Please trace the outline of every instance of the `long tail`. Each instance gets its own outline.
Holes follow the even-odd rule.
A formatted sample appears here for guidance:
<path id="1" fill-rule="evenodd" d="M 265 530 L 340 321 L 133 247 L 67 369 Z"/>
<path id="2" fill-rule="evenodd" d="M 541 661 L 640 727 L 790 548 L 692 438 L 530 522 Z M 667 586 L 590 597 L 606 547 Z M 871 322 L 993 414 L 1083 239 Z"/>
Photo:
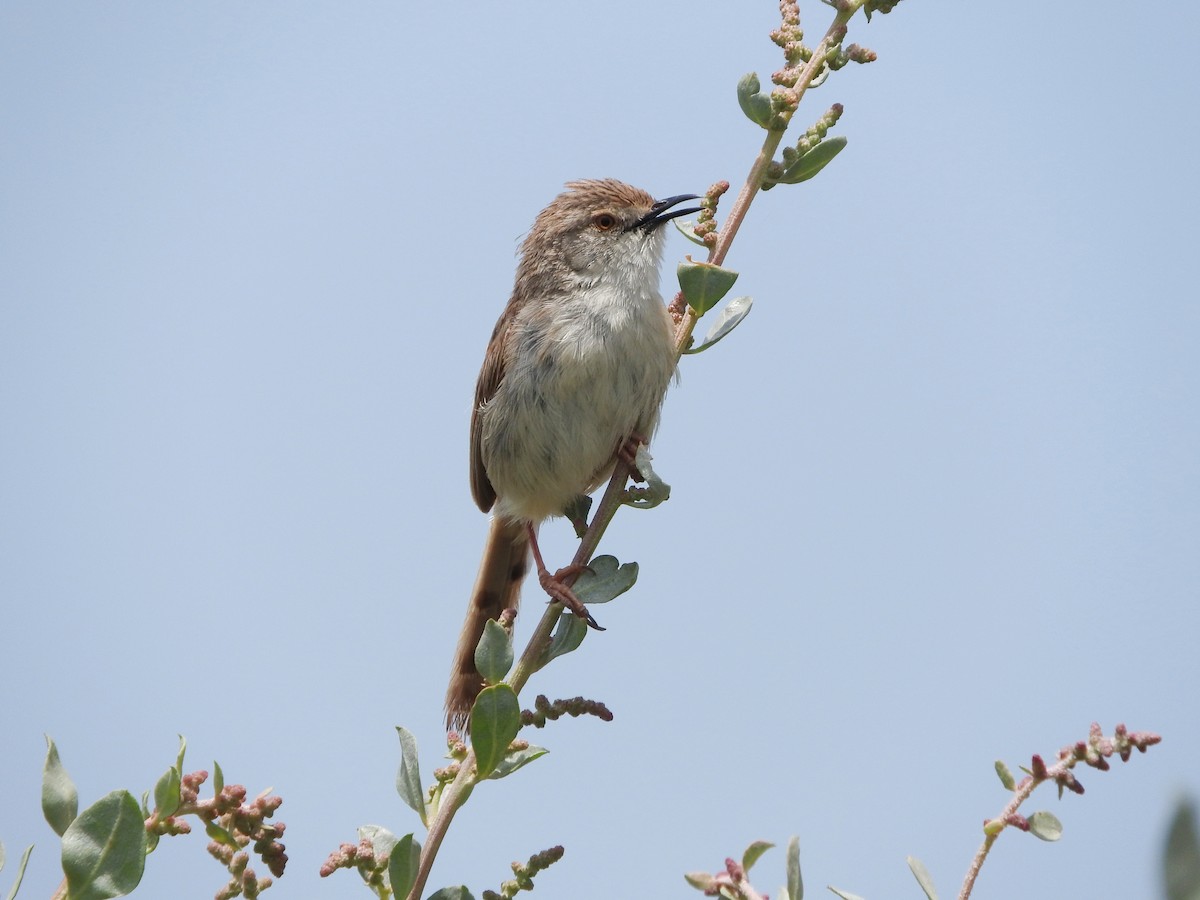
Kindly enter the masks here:
<path id="1" fill-rule="evenodd" d="M 483 681 L 475 665 L 474 654 L 487 620 L 499 617 L 504 609 L 518 607 L 520 587 L 528 566 L 529 540 L 525 524 L 493 516 L 481 564 L 457 647 L 446 699 L 447 728 L 457 730 L 468 727 L 470 710 L 483 685 Z"/>

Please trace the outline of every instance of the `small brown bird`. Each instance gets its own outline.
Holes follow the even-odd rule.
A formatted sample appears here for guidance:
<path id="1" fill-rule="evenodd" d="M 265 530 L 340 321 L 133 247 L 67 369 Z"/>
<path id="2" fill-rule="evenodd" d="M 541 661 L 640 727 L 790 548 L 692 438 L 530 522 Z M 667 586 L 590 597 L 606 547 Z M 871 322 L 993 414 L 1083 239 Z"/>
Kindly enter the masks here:
<path id="1" fill-rule="evenodd" d="M 538 215 L 522 246 L 513 293 L 493 332 L 478 379 L 470 431 L 470 479 L 473 496 L 481 510 L 494 512 L 481 564 L 458 645 L 446 701 L 448 728 L 462 728 L 483 685 L 473 657 L 487 620 L 516 605 L 532 545 L 536 554 L 536 527 L 546 518 L 561 514 L 574 497 L 591 492 L 611 475 L 618 449 L 653 434 L 665 391 L 675 370 L 672 322 L 658 289 L 665 236 L 660 227 L 670 219 L 699 210 L 672 208 L 698 195 L 680 195 L 657 201 L 644 191 L 612 179 L 575 181 Z M 552 596 L 567 588 L 546 572 L 537 553 L 540 578 Z"/>

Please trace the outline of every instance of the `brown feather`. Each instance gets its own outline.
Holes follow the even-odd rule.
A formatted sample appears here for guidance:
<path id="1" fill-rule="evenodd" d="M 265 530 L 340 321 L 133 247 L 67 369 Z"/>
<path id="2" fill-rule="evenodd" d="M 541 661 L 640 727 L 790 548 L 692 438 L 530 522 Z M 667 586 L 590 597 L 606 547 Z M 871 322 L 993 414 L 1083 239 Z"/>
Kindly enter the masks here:
<path id="1" fill-rule="evenodd" d="M 471 708 L 483 685 L 483 681 L 475 665 L 474 654 L 488 619 L 497 619 L 505 609 L 518 607 L 520 587 L 528 565 L 529 547 L 527 526 L 523 523 L 493 517 L 479 570 L 456 651 L 450 682 L 446 697 L 447 728 L 461 730 L 467 726 Z"/>

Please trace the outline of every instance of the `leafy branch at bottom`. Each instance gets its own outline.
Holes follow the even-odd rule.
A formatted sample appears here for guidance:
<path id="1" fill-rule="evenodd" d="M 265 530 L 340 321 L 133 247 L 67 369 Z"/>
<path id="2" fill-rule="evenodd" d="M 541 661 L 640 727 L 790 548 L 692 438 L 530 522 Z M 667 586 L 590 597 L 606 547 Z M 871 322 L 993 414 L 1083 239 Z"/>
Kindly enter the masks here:
<path id="1" fill-rule="evenodd" d="M 981 866 L 996 839 L 1006 828 L 1013 827 L 1048 841 L 1056 841 L 1062 835 L 1062 825 L 1054 815 L 1042 810 L 1025 817 L 1017 810 L 1039 785 L 1049 782 L 1057 784 L 1060 799 L 1065 791 L 1081 794 L 1085 791 L 1073 771 L 1080 763 L 1107 772 L 1112 756 L 1127 762 L 1134 750 L 1142 752 L 1161 741 L 1161 736 L 1148 732 L 1129 732 L 1123 724 L 1118 724 L 1111 737 L 1105 736 L 1098 724 L 1092 723 L 1088 738 L 1063 748 L 1053 765 L 1047 765 L 1040 755 L 1034 755 L 1024 777 L 1018 783 L 1003 762 L 996 762 L 996 770 L 1005 788 L 1012 792 L 1013 797 L 999 815 L 984 822 L 985 841 L 974 858 L 958 897 L 962 900 L 969 898 Z M 730 900 L 765 900 L 766 896 L 753 887 L 748 878 L 752 866 L 773 844 L 757 840 L 747 848 L 740 861 L 727 858 L 724 869 L 715 873 L 695 872 L 684 875 L 687 883 L 705 894 Z M 779 900 L 803 900 L 803 886 L 800 871 L 798 838 L 794 837 L 789 842 L 786 859 L 786 884 L 774 896 Z M 909 856 L 908 865 L 928 900 L 938 900 L 930 873 L 920 860 Z M 857 895 L 829 886 L 831 892 L 844 900 L 863 900 Z M 1178 880 L 1189 880 L 1200 867 L 1192 866 Z M 1193 878 L 1200 885 L 1200 874 Z"/>

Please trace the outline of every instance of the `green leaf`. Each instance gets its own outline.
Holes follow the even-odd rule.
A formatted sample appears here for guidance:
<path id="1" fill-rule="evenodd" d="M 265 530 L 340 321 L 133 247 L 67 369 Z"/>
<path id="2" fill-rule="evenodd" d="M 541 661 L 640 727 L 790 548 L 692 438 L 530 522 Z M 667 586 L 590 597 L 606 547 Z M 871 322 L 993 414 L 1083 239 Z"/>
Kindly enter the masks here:
<path id="1" fill-rule="evenodd" d="M 860 896 L 835 888 L 832 886 L 827 886 L 830 891 L 844 900 L 865 900 Z"/>
<path id="2" fill-rule="evenodd" d="M 1166 900 L 1200 900 L 1200 839 L 1197 834 L 1196 809 L 1190 800 L 1182 797 L 1177 803 L 1171 819 L 1163 855 L 1163 879 L 1166 889 Z"/>
<path id="3" fill-rule="evenodd" d="M 160 778 L 156 784 L 154 790 L 155 807 L 160 820 L 173 815 L 179 808 L 181 801 L 180 791 L 181 785 L 180 772 L 174 767 L 170 767 Z"/>
<path id="4" fill-rule="evenodd" d="M 924 864 L 918 858 L 908 855 L 907 860 L 909 867 L 920 886 L 929 900 L 938 900 L 931 876 Z"/>
<path id="5" fill-rule="evenodd" d="M 460 885 L 459 886 L 443 887 L 427 898 L 427 900 L 474 900 L 473 896 L 466 886 Z"/>
<path id="6" fill-rule="evenodd" d="M 800 865 L 799 840 L 797 836 L 792 836 L 789 841 L 786 853 L 787 893 L 790 900 L 803 900 L 803 888 Z"/>
<path id="7" fill-rule="evenodd" d="M 401 748 L 402 757 L 396 778 L 396 789 L 400 796 L 419 816 L 423 824 L 428 827 L 425 793 L 422 787 L 419 765 L 418 750 L 415 736 L 402 726 L 396 726 Z"/>
<path id="8" fill-rule="evenodd" d="M 701 343 L 684 350 L 684 354 L 696 354 L 708 349 L 721 340 L 740 324 L 750 311 L 753 301 L 749 296 L 740 296 L 730 301 L 721 311 Z"/>
<path id="9" fill-rule="evenodd" d="M 476 756 L 477 779 L 486 778 L 500 763 L 520 728 L 520 707 L 516 694 L 508 684 L 499 684 L 484 688 L 476 699 L 471 712 L 471 744 Z"/>
<path id="10" fill-rule="evenodd" d="M 596 604 L 608 602 L 631 588 L 636 582 L 639 570 L 636 562 L 620 564 L 616 558 L 610 555 L 602 555 L 591 560 L 588 570 L 582 573 L 573 586 L 576 597 L 585 604 Z"/>
<path id="11" fill-rule="evenodd" d="M 685 299 L 698 316 L 702 316 L 719 302 L 729 291 L 737 279 L 739 273 L 708 263 L 686 261 L 679 264 L 677 270 L 678 280 Z"/>
<path id="12" fill-rule="evenodd" d="M 16 878 L 6 900 L 15 900 L 22 882 L 26 870 L 27 864 L 33 849 L 33 844 L 24 849 L 16 874 Z M 4 856 L 2 843 L 0 845 L 0 869 L 2 869 L 4 864 Z"/>
<path id="13" fill-rule="evenodd" d="M 229 831 L 213 822 L 207 822 L 205 825 L 205 831 L 208 836 L 217 842 L 236 849 L 240 849 L 234 837 Z"/>
<path id="14" fill-rule="evenodd" d="M 511 774 L 536 759 L 547 754 L 549 750 L 535 745 L 529 745 L 526 749 L 508 752 L 488 777 L 492 779 L 499 779 Z"/>
<path id="15" fill-rule="evenodd" d="M 624 493 L 623 504 L 636 509 L 652 509 L 669 499 L 671 492 L 671 486 L 659 477 L 653 467 L 652 457 L 645 444 L 639 444 L 635 456 L 635 467 L 645 481 L 645 486 L 630 486 Z"/>
<path id="16" fill-rule="evenodd" d="M 178 735 L 180 744 L 175 765 L 176 769 L 182 776 L 184 759 L 187 745 L 186 738 L 182 735 Z"/>
<path id="17" fill-rule="evenodd" d="M 224 780 L 223 771 L 218 762 L 214 759 L 213 766 L 213 772 L 212 785 L 215 797 L 223 791 L 224 785 Z"/>
<path id="18" fill-rule="evenodd" d="M 742 868 L 748 873 L 761 856 L 776 845 L 767 841 L 759 840 L 749 845 L 743 854 L 742 861 Z"/>
<path id="19" fill-rule="evenodd" d="M 126 895 L 136 888 L 142 877 L 147 846 L 145 826 L 137 800 L 127 791 L 114 791 L 87 808 L 71 823 L 62 837 L 62 861 L 71 900 L 102 900 Z"/>
<path id="20" fill-rule="evenodd" d="M 485 624 L 483 633 L 476 648 L 474 658 L 477 670 L 487 684 L 498 684 L 503 680 L 510 670 L 514 660 L 514 653 L 511 637 L 495 619 L 489 619 Z"/>
<path id="21" fill-rule="evenodd" d="M 375 859 L 380 862 L 386 859 L 390 859 L 393 850 L 399 839 L 389 830 L 382 826 L 372 825 L 363 825 L 356 830 L 360 840 L 370 840 Z"/>
<path id="22" fill-rule="evenodd" d="M 44 817 L 55 833 L 61 837 L 78 813 L 78 793 L 76 788 L 61 762 L 57 748 L 52 739 L 46 736 L 48 748 L 43 770 L 42 789 L 42 808 Z"/>
<path id="23" fill-rule="evenodd" d="M 1016 784 L 1015 780 L 1011 772 L 1003 761 L 997 760 L 995 763 L 995 770 L 1004 787 L 1011 791 L 1015 790 Z"/>
<path id="24" fill-rule="evenodd" d="M 760 93 L 761 83 L 756 73 L 751 72 L 741 78 L 737 86 L 737 94 L 739 105 L 746 116 L 752 121 L 765 129 L 769 127 L 772 116 L 771 105 L 769 97 Z"/>
<path id="25" fill-rule="evenodd" d="M 691 886 L 696 889 L 706 893 L 716 885 L 716 881 L 713 875 L 706 872 L 701 871 L 699 872 L 686 873 L 684 876 L 686 882 Z"/>
<path id="26" fill-rule="evenodd" d="M 539 660 L 539 669 L 557 657 L 573 651 L 578 648 L 586 636 L 588 630 L 586 622 L 570 611 L 564 609 L 561 614 L 549 641 Z"/>
<path id="27" fill-rule="evenodd" d="M 1047 811 L 1038 811 L 1029 816 L 1028 821 L 1031 833 L 1044 841 L 1053 842 L 1061 838 L 1063 829 L 1060 821 L 1051 813 Z"/>
<path id="28" fill-rule="evenodd" d="M 707 246 L 702 238 L 697 235 L 695 231 L 694 222 L 677 218 L 670 220 L 677 230 L 686 238 L 690 241 L 701 246 Z"/>
<path id="29" fill-rule="evenodd" d="M 846 147 L 847 140 L 843 135 L 824 139 L 785 169 L 782 175 L 774 180 L 779 183 L 794 184 L 806 181 L 814 177 Z"/>
<path id="30" fill-rule="evenodd" d="M 392 849 L 388 865 L 388 874 L 394 897 L 400 900 L 407 897 L 416 881 L 420 859 L 421 847 L 411 833 L 400 838 Z"/>

